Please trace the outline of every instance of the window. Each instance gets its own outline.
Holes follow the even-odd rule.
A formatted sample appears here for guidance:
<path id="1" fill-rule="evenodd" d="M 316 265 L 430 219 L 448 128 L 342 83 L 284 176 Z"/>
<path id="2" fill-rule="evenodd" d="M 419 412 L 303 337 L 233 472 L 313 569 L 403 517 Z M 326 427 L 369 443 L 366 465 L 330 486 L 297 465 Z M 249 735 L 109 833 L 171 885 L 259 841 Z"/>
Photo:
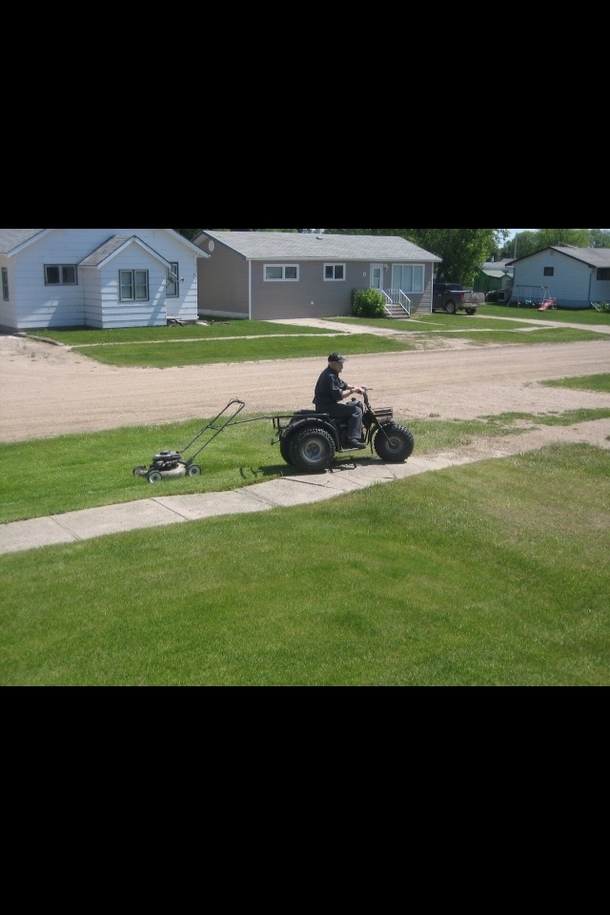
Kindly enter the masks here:
<path id="1" fill-rule="evenodd" d="M 406 265 L 394 264 L 392 267 L 392 288 L 399 289 L 405 293 L 423 293 L 424 289 L 424 265 Z"/>
<path id="2" fill-rule="evenodd" d="M 597 271 L 597 280 L 604 281 L 610 280 L 610 268 L 599 268 Z"/>
<path id="3" fill-rule="evenodd" d="M 77 270 L 75 265 L 45 265 L 44 269 L 45 273 L 45 285 L 77 285 Z"/>
<path id="4" fill-rule="evenodd" d="M 8 273 L 7 268 L 2 267 L 2 283 L 3 301 L 9 301 Z"/>
<path id="5" fill-rule="evenodd" d="M 179 294 L 179 266 L 178 262 L 171 262 L 171 268 L 168 272 L 166 287 L 166 297 L 177 297 Z"/>
<path id="6" fill-rule="evenodd" d="M 264 265 L 264 281 L 298 281 L 299 277 L 299 270 L 298 265 Z"/>
<path id="7" fill-rule="evenodd" d="M 345 264 L 324 264 L 324 280 L 327 281 L 345 280 Z"/>
<path id="8" fill-rule="evenodd" d="M 544 267 L 544 271 L 542 275 L 550 277 L 554 276 L 554 267 Z"/>
<path id="9" fill-rule="evenodd" d="M 119 301 L 147 301 L 149 297 L 148 286 L 148 270 L 121 270 L 119 273 Z"/>

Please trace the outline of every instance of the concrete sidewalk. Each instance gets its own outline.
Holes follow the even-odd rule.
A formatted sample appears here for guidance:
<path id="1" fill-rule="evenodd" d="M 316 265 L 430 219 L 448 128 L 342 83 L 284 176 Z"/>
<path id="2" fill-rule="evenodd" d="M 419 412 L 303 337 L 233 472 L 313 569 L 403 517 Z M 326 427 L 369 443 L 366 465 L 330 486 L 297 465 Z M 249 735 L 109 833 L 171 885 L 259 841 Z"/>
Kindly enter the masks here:
<path id="1" fill-rule="evenodd" d="M 171 481 L 153 485 L 154 495 L 147 499 L 8 523 L 0 525 L 0 555 L 57 544 L 80 541 L 115 533 L 179 523 L 216 516 L 256 512 L 320 501 L 366 487 L 465 462 L 453 459 L 411 457 L 405 464 L 387 464 L 373 458 L 340 465 L 323 474 L 297 474 L 227 492 L 171 496 Z"/>

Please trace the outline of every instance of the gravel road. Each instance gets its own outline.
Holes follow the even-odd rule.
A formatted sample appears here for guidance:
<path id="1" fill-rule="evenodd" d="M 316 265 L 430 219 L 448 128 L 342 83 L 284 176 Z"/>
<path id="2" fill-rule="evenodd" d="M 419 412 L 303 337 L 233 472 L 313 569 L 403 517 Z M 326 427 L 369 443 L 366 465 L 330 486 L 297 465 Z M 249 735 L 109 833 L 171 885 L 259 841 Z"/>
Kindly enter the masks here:
<path id="1" fill-rule="evenodd" d="M 197 366 L 166 369 L 109 367 L 63 347 L 8 334 L 0 335 L 0 442 L 48 438 L 61 434 L 95 431 L 140 424 L 157 424 L 215 416 L 234 397 L 246 402 L 246 413 L 274 413 L 309 407 L 316 377 L 326 365 L 327 348 L 321 339 L 320 358 Z M 551 412 L 582 408 L 610 407 L 610 395 L 541 386 L 543 380 L 610 372 L 610 336 L 600 336 L 599 341 L 538 345 L 474 346 L 457 339 L 423 351 L 350 356 L 348 337 L 341 345 L 347 360 L 343 375 L 347 381 L 370 386 L 372 406 L 392 406 L 396 416 L 403 420 L 433 416 L 444 418 L 469 418 L 511 411 Z"/>

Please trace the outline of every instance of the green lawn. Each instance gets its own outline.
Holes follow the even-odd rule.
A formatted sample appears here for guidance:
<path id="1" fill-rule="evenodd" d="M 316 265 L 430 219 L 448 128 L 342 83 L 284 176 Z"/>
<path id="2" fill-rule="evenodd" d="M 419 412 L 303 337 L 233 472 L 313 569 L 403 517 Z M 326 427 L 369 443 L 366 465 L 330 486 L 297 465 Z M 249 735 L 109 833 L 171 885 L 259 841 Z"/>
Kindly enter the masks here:
<path id="1" fill-rule="evenodd" d="M 587 327 L 593 325 L 610 325 L 610 315 L 594 311 L 575 312 L 558 310 L 541 315 L 534 309 L 509 308 L 489 304 L 478 310 L 478 315 L 417 314 L 410 319 L 367 319 L 347 317 L 329 318 L 333 325 L 346 324 L 346 333 L 337 332 L 330 324 L 328 329 L 260 321 L 230 320 L 209 325 L 196 324 L 185 327 L 130 328 L 107 330 L 51 330 L 29 334 L 53 340 L 102 363 L 118 366 L 134 366 L 166 368 L 175 366 L 307 357 L 320 357 L 321 335 L 325 336 L 323 351 L 349 347 L 350 354 L 394 352 L 414 349 L 440 337 L 462 337 L 477 345 L 560 343 L 601 338 Z M 531 327 L 523 318 L 546 318 L 551 313 L 556 327 Z M 365 332 L 369 327 L 381 327 L 393 331 L 392 337 L 381 337 Z M 362 335 L 347 332 L 350 326 L 363 327 Z M 582 325 L 582 330 L 565 327 L 566 322 Z M 507 317 L 508 321 L 498 321 L 496 317 Z"/>
<path id="2" fill-rule="evenodd" d="M 421 475 L 344 495 L 324 503 L 186 523 L 0 556 L 1 681 L 4 686 L 168 686 L 172 685 L 263 686 L 607 686 L 610 682 L 610 621 L 607 604 L 610 582 L 607 552 L 610 533 L 608 451 L 584 445 L 570 445 Z"/>

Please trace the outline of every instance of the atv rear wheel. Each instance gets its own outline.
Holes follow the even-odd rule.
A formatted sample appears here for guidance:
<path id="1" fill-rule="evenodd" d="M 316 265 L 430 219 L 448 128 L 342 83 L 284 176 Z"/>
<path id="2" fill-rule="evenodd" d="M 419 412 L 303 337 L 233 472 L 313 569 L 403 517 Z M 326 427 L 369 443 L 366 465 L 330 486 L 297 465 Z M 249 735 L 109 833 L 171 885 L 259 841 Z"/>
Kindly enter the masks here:
<path id="1" fill-rule="evenodd" d="M 376 434 L 374 441 L 374 449 L 379 457 L 389 463 L 398 463 L 403 462 L 412 454 L 414 447 L 414 436 L 410 430 L 398 424 L 388 424 L 381 427 Z"/>
<path id="2" fill-rule="evenodd" d="M 290 455 L 290 462 L 300 470 L 312 473 L 322 473 L 331 466 L 335 456 L 336 448 L 335 443 L 330 433 L 321 428 L 313 427 L 294 434 L 291 440 Z"/>
<path id="3" fill-rule="evenodd" d="M 292 459 L 290 453 L 292 443 L 290 438 L 285 438 L 283 437 L 279 439 L 279 446 L 281 455 L 283 459 L 287 464 L 292 465 Z"/>

